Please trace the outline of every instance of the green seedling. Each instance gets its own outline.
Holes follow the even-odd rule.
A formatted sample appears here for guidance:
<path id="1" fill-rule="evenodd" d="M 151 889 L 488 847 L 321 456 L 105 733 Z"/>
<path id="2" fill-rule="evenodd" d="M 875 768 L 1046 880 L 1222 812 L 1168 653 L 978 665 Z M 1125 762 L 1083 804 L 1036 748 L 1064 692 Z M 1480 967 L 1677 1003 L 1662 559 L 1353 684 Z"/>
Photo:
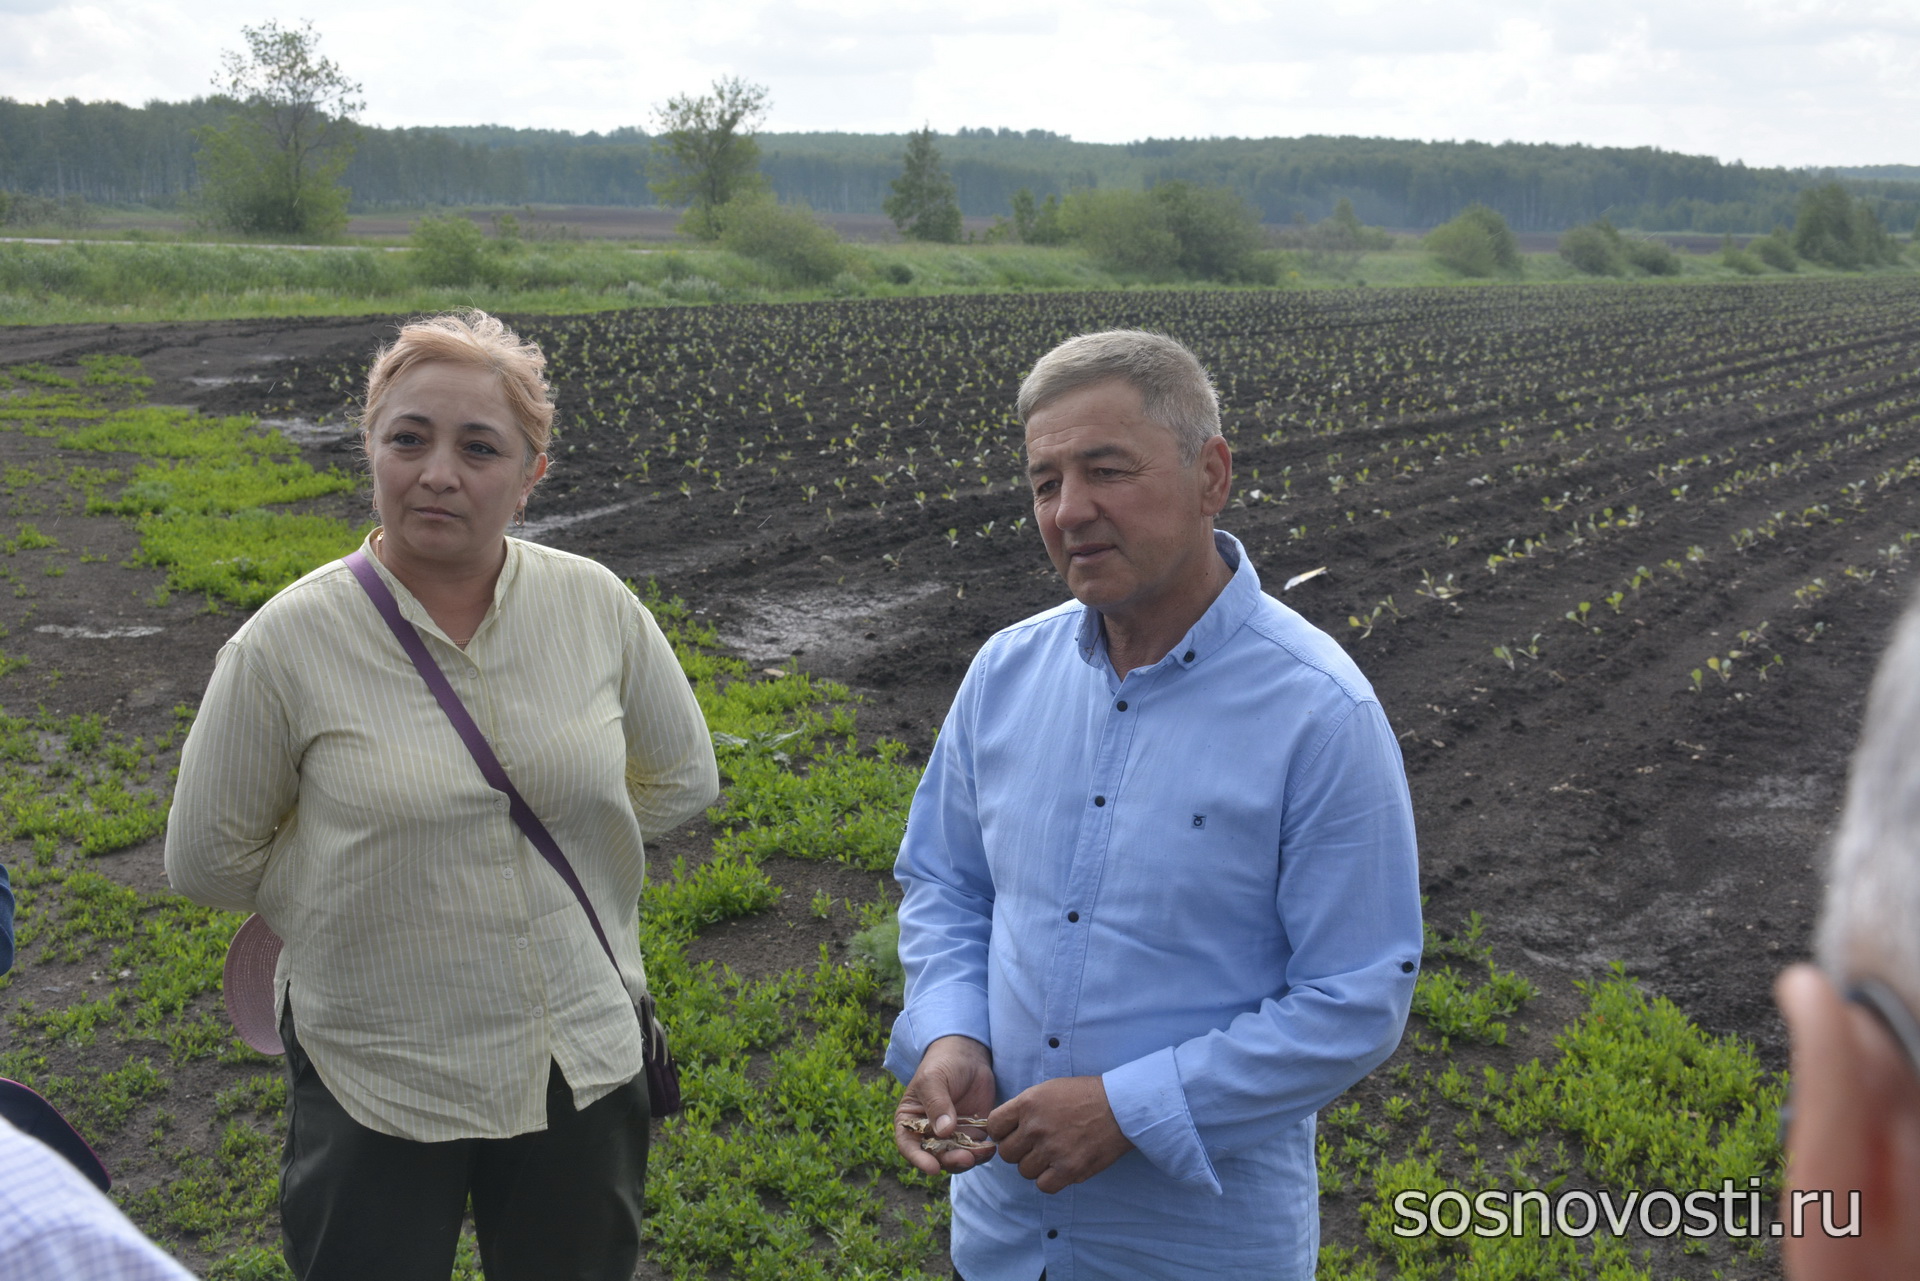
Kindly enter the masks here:
<path id="1" fill-rule="evenodd" d="M 1564 616 L 1567 620 L 1583 630 L 1588 630 L 1598 635 L 1602 630 L 1599 626 L 1592 624 L 1589 617 L 1592 607 L 1591 602 L 1582 601 L 1572 610 L 1567 611 Z"/>

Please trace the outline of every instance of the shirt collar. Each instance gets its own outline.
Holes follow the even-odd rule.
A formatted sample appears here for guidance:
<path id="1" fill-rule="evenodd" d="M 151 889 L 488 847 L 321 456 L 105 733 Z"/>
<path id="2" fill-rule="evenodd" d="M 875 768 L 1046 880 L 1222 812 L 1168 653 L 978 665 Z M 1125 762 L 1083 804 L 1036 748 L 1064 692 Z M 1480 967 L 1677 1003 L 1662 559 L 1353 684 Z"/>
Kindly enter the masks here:
<path id="1" fill-rule="evenodd" d="M 374 550 L 374 537 L 382 531 L 377 525 L 364 538 L 360 550 L 386 583 L 400 605 L 404 617 L 451 645 L 452 641 L 433 619 L 424 606 L 385 565 Z M 471 650 L 473 643 L 499 615 L 525 554 L 519 540 L 509 536 L 505 539 L 506 553 L 502 568 L 496 582 L 490 607 L 466 647 Z"/>
<path id="2" fill-rule="evenodd" d="M 1204 661 L 1208 656 L 1223 646 L 1239 629 L 1252 612 L 1261 590 L 1259 577 L 1241 542 L 1234 536 L 1217 528 L 1212 535 L 1220 556 L 1233 571 L 1233 576 L 1204 614 L 1156 667 L 1169 662 L 1188 669 Z M 1099 611 L 1084 606 L 1076 637 L 1082 660 L 1092 666 L 1111 670 Z"/>

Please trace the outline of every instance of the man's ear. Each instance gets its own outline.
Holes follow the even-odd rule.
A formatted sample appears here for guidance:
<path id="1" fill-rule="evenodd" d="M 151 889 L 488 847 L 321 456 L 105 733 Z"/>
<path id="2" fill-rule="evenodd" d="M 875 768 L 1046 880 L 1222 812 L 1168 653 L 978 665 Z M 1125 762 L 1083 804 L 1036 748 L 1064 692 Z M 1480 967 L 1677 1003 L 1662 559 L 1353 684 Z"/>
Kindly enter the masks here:
<path id="1" fill-rule="evenodd" d="M 1845 1000 L 1822 971 L 1801 964 L 1782 973 L 1774 991 L 1792 1039 L 1793 1120 L 1787 1138 L 1787 1167 L 1779 1212 L 1786 1233 L 1781 1242 L 1790 1281 L 1870 1281 L 1874 1278 L 1920 1278 L 1920 1081 L 1886 1028 L 1870 1012 Z M 1858 1191 L 1858 1235 L 1827 1236 L 1826 1225 L 1851 1232 L 1855 1227 L 1848 1194 Z"/>
<path id="2" fill-rule="evenodd" d="M 1231 451 L 1223 436 L 1214 436 L 1204 442 L 1196 462 L 1202 477 L 1203 508 L 1209 517 L 1217 516 L 1226 506 L 1231 495 L 1232 481 L 1232 458 Z"/>

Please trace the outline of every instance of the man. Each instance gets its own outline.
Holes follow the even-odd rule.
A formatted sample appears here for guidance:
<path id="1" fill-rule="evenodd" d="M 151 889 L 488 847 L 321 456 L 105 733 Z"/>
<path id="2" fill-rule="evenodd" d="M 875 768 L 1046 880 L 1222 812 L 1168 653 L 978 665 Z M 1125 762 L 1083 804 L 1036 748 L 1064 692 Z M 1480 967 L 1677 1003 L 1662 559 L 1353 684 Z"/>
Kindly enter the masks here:
<path id="1" fill-rule="evenodd" d="M 1791 1033 L 1793 1097 L 1786 1178 L 1780 1209 L 1786 1271 L 1792 1281 L 1872 1281 L 1920 1277 L 1920 1026 L 1913 1011 L 1920 1011 L 1920 607 L 1920 600 L 1906 612 L 1874 682 L 1831 863 L 1818 941 L 1819 968 L 1797 964 L 1780 975 L 1775 994 Z"/>
<path id="2" fill-rule="evenodd" d="M 1211 382 L 1190 351 L 1162 335 L 1118 330 L 1074 338 L 1040 359 L 1019 393 L 1036 519 L 1048 554 L 1076 600 L 1001 631 L 977 655 L 949 714 L 913 803 L 897 866 L 907 999 L 888 1048 L 887 1066 L 905 1082 L 896 1136 L 905 1159 L 926 1172 L 953 1172 L 953 1261 L 965 1281 L 1080 1281 L 1101 1276 L 1311 1278 L 1319 1245 L 1313 1114 L 1391 1053 L 1405 1022 L 1422 946 L 1413 827 L 1398 745 L 1368 685 L 1337 645 L 1262 591 L 1243 546 L 1212 526 L 1231 494 L 1231 463 Z M 952 1147 L 959 1117 L 980 1117 L 996 1149 Z"/>

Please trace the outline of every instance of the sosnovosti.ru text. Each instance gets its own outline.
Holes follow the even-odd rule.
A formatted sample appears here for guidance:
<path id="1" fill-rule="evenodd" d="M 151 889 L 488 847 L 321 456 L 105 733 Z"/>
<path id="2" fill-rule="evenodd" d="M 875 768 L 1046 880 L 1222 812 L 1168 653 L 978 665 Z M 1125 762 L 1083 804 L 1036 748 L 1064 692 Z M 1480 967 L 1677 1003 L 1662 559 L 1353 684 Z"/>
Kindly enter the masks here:
<path id="1" fill-rule="evenodd" d="M 1396 1194 L 1392 1204 L 1398 1220 L 1391 1228 L 1397 1236 L 1563 1236 L 1584 1238 L 1602 1231 L 1621 1237 L 1636 1229 L 1649 1237 L 1800 1237 L 1816 1231 L 1830 1237 L 1859 1236 L 1861 1231 L 1859 1191 L 1797 1191 L 1792 1193 L 1783 1218 L 1768 1220 L 1762 1215 L 1765 1198 L 1756 1177 L 1744 1189 L 1728 1178 L 1717 1190 L 1702 1189 L 1682 1192 L 1660 1189 L 1619 1193 L 1575 1189 L 1558 1191 L 1489 1189 L 1473 1195 L 1451 1189 L 1438 1192 L 1410 1189 Z"/>

